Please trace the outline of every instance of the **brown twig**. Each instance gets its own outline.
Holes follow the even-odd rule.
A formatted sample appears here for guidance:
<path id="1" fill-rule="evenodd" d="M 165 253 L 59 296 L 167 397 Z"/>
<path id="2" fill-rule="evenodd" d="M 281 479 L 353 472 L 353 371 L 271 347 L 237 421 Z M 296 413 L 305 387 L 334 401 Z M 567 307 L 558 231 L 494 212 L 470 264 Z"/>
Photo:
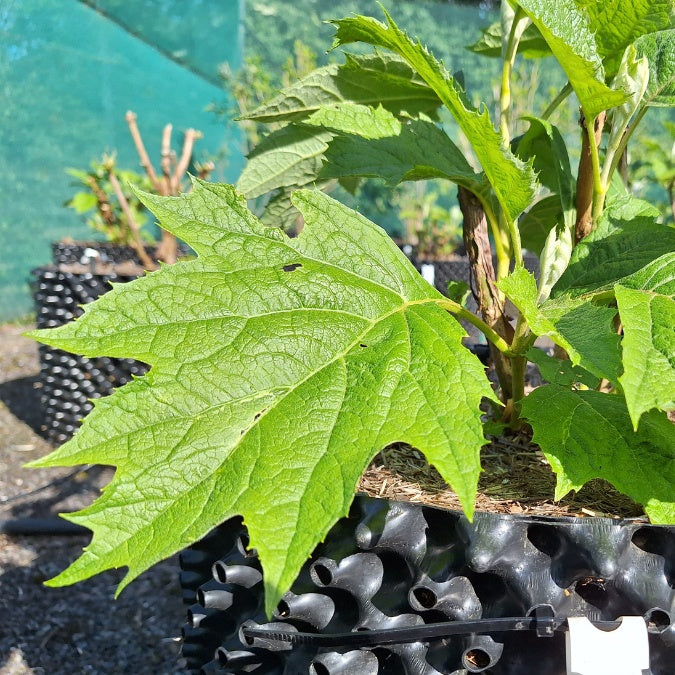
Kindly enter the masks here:
<path id="1" fill-rule="evenodd" d="M 161 167 L 163 176 L 161 194 L 164 196 L 175 194 L 173 190 L 173 178 L 171 172 L 171 144 L 172 124 L 166 124 L 163 130 L 161 145 Z"/>
<path id="2" fill-rule="evenodd" d="M 180 182 L 183 176 L 187 171 L 192 154 L 195 140 L 202 138 L 202 133 L 191 128 L 186 131 L 181 156 L 174 173 L 172 181 L 172 188 L 173 194 L 177 194 L 180 190 Z"/>
<path id="3" fill-rule="evenodd" d="M 147 270 L 152 270 L 156 269 L 156 265 L 147 254 L 140 237 L 140 229 L 133 217 L 127 200 L 116 176 L 113 168 L 109 168 L 109 181 L 116 195 L 125 216 L 132 235 L 132 245 L 139 257 L 143 266 Z"/>
<path id="4" fill-rule="evenodd" d="M 576 199 L 577 218 L 575 228 L 575 242 L 578 243 L 592 231 L 592 214 L 594 190 L 594 182 L 591 143 L 585 124 L 583 113 L 579 121 L 582 128 L 582 145 L 578 171 Z M 595 147 L 599 147 L 606 116 L 604 112 L 599 114 L 594 123 Z"/>
<path id="5" fill-rule="evenodd" d="M 505 315 L 504 301 L 499 297 L 488 234 L 488 226 L 485 213 L 478 199 L 468 190 L 460 186 L 458 190 L 458 197 L 464 220 L 463 237 L 471 270 L 473 285 L 472 291 L 483 319 L 495 332 L 509 343 L 513 340 L 514 332 Z M 504 402 L 512 397 L 511 363 L 508 357 L 490 343 L 491 356 L 498 376 Z"/>
<path id="6" fill-rule="evenodd" d="M 171 147 L 172 125 L 168 124 L 164 126 L 161 142 L 161 180 L 157 175 L 147 153 L 139 130 L 136 123 L 136 115 L 129 110 L 125 116 L 142 165 L 145 169 L 155 191 L 162 196 L 178 195 L 181 187 L 181 180 L 188 168 L 191 158 L 195 141 L 202 136 L 200 132 L 191 128 L 186 131 L 180 160 L 176 161 L 176 156 Z M 163 229 L 162 238 L 157 250 L 157 257 L 168 264 L 176 263 L 178 250 L 176 237 Z M 213 168 L 212 163 L 207 163 L 202 170 L 204 174 L 199 177 L 207 177 Z"/>
<path id="7" fill-rule="evenodd" d="M 210 161 L 201 164 L 200 163 L 196 164 L 197 177 L 202 180 L 206 180 L 214 169 L 215 167 L 214 163 Z"/>
<path id="8" fill-rule="evenodd" d="M 128 124 L 131 135 L 140 159 L 140 163 L 144 168 L 155 190 L 161 194 L 161 185 L 158 179 L 153 166 L 149 158 L 136 123 L 137 115 L 131 111 L 127 111 L 125 118 Z"/>
<path id="9" fill-rule="evenodd" d="M 97 200 L 97 208 L 106 225 L 111 227 L 117 224 L 115 215 L 109 200 L 107 196 L 100 186 L 95 177 L 90 175 L 87 180 L 89 186 Z"/>

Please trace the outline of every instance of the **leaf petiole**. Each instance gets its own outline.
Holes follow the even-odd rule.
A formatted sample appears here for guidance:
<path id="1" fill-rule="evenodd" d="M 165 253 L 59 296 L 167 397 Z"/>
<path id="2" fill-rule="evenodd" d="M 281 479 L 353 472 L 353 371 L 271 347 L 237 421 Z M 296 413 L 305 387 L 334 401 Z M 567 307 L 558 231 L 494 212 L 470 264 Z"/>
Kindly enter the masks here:
<path id="1" fill-rule="evenodd" d="M 502 135 L 502 141 L 505 148 L 509 147 L 510 139 L 511 88 L 511 76 L 516 56 L 521 33 L 518 29 L 520 22 L 526 18 L 522 9 L 518 6 L 513 17 L 511 26 L 505 51 L 501 82 L 500 101 L 500 131 Z"/>
<path id="2" fill-rule="evenodd" d="M 480 318 L 458 303 L 444 297 L 442 300 L 437 301 L 439 306 L 457 317 L 465 320 L 473 325 L 480 330 L 491 343 L 501 352 L 508 356 L 513 356 L 512 347 L 499 334 Z"/>
<path id="3" fill-rule="evenodd" d="M 560 91 L 541 114 L 540 119 L 547 120 L 553 114 L 558 107 L 573 91 L 571 84 L 568 81 L 565 86 Z"/>
<path id="4" fill-rule="evenodd" d="M 605 185 L 609 185 L 614 172 L 619 163 L 632 134 L 641 121 L 648 109 L 648 106 L 643 106 L 636 115 L 632 123 L 627 126 L 616 148 L 613 148 L 611 154 L 609 147 L 606 159 L 606 166 L 604 167 L 603 178 Z"/>
<path id="5" fill-rule="evenodd" d="M 589 117 L 583 112 L 584 122 L 588 139 L 591 157 L 593 177 L 593 195 L 592 218 L 594 224 L 602 213 L 604 206 L 604 202 L 607 190 L 607 186 L 603 182 L 600 165 L 598 142 L 596 136 L 596 117 Z"/>

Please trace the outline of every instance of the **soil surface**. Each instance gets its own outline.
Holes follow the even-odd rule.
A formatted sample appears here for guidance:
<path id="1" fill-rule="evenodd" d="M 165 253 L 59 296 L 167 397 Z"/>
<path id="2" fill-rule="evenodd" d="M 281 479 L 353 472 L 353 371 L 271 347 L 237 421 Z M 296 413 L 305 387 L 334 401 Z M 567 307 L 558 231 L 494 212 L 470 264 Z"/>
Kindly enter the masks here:
<path id="1" fill-rule="evenodd" d="M 0 533 L 0 675 L 63 675 L 132 673 L 136 675 L 180 675 L 185 673 L 179 656 L 180 632 L 186 616 L 178 582 L 178 564 L 175 557 L 160 563 L 129 586 L 117 600 L 113 599 L 115 589 L 123 575 L 122 571 L 108 572 L 71 587 L 50 589 L 42 584 L 73 562 L 90 537 L 53 534 L 55 524 L 66 522 L 56 517 L 59 512 L 76 510 L 92 502 L 111 477 L 110 469 L 95 467 L 74 473 L 69 469 L 23 469 L 22 464 L 46 454 L 53 449 L 40 435 L 40 407 L 37 344 L 21 335 L 27 326 L 0 326 L 0 523 L 3 529 L 19 526 L 26 529 L 17 518 L 47 519 L 46 534 L 28 536 Z"/>

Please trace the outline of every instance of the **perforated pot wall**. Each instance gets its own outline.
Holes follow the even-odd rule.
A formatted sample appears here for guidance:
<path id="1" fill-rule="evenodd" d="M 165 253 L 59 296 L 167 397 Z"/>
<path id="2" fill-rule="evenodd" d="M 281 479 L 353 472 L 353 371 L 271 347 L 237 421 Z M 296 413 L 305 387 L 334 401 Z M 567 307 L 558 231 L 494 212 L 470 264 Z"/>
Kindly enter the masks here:
<path id="1" fill-rule="evenodd" d="M 95 249 L 104 263 L 118 263 L 130 261 L 140 264 L 141 262 L 136 252 L 132 247 L 113 244 L 108 242 L 92 241 L 88 242 L 52 242 L 52 260 L 54 265 L 80 263 L 88 257 L 87 249 Z M 149 256 L 154 259 L 156 247 L 145 247 Z"/>
<path id="2" fill-rule="evenodd" d="M 416 627 L 443 622 L 532 615 L 534 607 L 547 604 L 560 624 L 569 616 L 586 616 L 592 621 L 612 621 L 623 615 L 649 615 L 653 624 L 650 634 L 652 675 L 672 675 L 675 658 L 675 630 L 670 622 L 675 610 L 675 529 L 637 522 L 602 519 L 538 519 L 478 513 L 472 525 L 459 513 L 411 504 L 357 497 L 348 517 L 340 521 L 314 553 L 268 623 L 264 615 L 261 568 L 255 551 L 247 551 L 247 533 L 240 519 L 229 520 L 181 555 L 181 581 L 185 603 L 190 604 L 182 652 L 192 673 L 231 673 L 337 675 L 365 675 L 386 674 L 429 675 L 480 672 L 495 675 L 565 675 L 565 637 L 561 629 L 550 637 L 538 637 L 535 631 L 473 633 L 397 644 L 320 646 L 304 640 L 299 644 L 243 635 L 242 628 L 261 626 L 268 629 L 326 635 L 402 627 Z"/>
<path id="3" fill-rule="evenodd" d="M 61 444 L 70 438 L 78 427 L 81 419 L 93 408 L 90 400 L 112 393 L 114 389 L 131 380 L 133 375 L 140 375 L 148 370 L 145 365 L 131 359 L 87 358 L 42 345 L 39 349 L 41 394 L 44 430 L 48 439 L 55 444 Z M 126 282 L 136 277 L 111 273 L 104 275 L 89 273 L 76 274 L 51 266 L 34 269 L 35 287 L 34 298 L 36 307 L 38 328 L 52 328 L 68 322 L 82 313 L 81 305 L 91 302 L 110 289 L 110 282 Z"/>

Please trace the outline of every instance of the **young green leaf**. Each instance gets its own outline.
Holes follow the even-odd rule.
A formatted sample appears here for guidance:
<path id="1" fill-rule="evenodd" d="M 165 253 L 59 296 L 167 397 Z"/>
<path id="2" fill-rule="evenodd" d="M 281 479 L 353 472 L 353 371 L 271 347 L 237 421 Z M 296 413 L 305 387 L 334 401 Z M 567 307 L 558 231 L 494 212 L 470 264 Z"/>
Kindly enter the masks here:
<path id="1" fill-rule="evenodd" d="M 271 133 L 263 139 L 249 155 L 249 159 L 237 183 L 237 188 L 250 199 L 257 197 L 275 189 L 284 188 L 302 187 L 315 181 L 321 168 L 323 155 L 333 134 L 325 130 L 302 125 L 288 125 Z"/>
<path id="2" fill-rule="evenodd" d="M 392 117 L 392 124 L 396 125 L 385 135 L 380 134 L 388 129 L 386 123 L 378 119 L 388 112 L 370 108 L 361 108 L 358 118 L 336 121 L 336 111 L 331 111 L 332 119 L 329 127 L 352 133 L 335 137 L 324 154 L 326 162 L 319 175 L 323 179 L 351 176 L 371 176 L 383 178 L 393 186 L 405 180 L 423 180 L 431 178 L 445 178 L 465 187 L 484 200 L 490 199 L 490 191 L 484 176 L 474 171 L 461 152 L 444 131 L 431 122 L 415 120 L 403 125 Z M 326 123 L 327 112 L 320 121 Z M 340 107 L 349 113 L 350 107 Z"/>
<path id="3" fill-rule="evenodd" d="M 638 431 L 634 433 L 625 402 L 621 396 L 591 391 L 571 391 L 561 386 L 550 384 L 535 389 L 522 401 L 522 413 L 534 429 L 534 441 L 538 443 L 557 475 L 555 498 L 560 499 L 571 490 L 578 490 L 588 481 L 594 478 L 602 478 L 610 482 L 620 491 L 642 504 L 654 523 L 675 524 L 675 495 L 672 490 L 675 483 L 675 427 L 662 412 L 651 411 L 642 417 Z"/>
<path id="4" fill-rule="evenodd" d="M 97 196 L 90 192 L 77 192 L 65 205 L 74 209 L 79 214 L 85 213 L 96 207 L 98 203 Z"/>
<path id="5" fill-rule="evenodd" d="M 473 44 L 466 48 L 475 53 L 494 58 L 501 58 L 502 54 L 502 35 L 501 22 L 497 21 L 487 28 L 482 29 L 482 36 Z M 517 53 L 522 55 L 526 58 L 541 58 L 551 55 L 551 51 L 548 45 L 541 35 L 538 29 L 534 24 L 529 24 L 523 33 L 518 43 L 518 49 Z"/>
<path id="6" fill-rule="evenodd" d="M 262 226 L 232 187 L 196 182 L 194 192 L 174 198 L 141 195 L 165 227 L 192 246 L 199 258 L 169 266 L 130 283 L 119 285 L 88 307 L 77 322 L 33 335 L 47 344 L 82 353 L 136 358 L 151 365 L 150 372 L 99 401 L 74 438 L 35 466 L 76 465 L 89 462 L 117 466 L 114 479 L 96 503 L 67 518 L 95 531 L 82 557 L 50 583 L 67 585 L 110 568 L 129 567 L 119 590 L 149 566 L 205 535 L 215 525 L 236 514 L 242 514 L 265 571 L 266 609 L 270 614 L 315 546 L 348 510 L 358 479 L 372 457 L 387 444 L 403 440 L 419 448 L 459 494 L 467 514 L 471 516 L 480 468 L 479 454 L 483 441 L 479 404 L 483 396 L 495 398 L 480 361 L 460 344 L 465 331 L 442 307 L 448 301 L 424 281 L 386 233 L 355 212 L 317 191 L 296 191 L 293 201 L 306 222 L 300 235 L 292 240 L 277 229 Z"/>
<path id="7" fill-rule="evenodd" d="M 600 379 L 579 366 L 573 366 L 570 360 L 554 358 L 538 348 L 533 347 L 528 350 L 526 355 L 529 361 L 537 365 L 542 377 L 546 382 L 567 387 L 571 387 L 580 384 L 593 389 L 597 387 L 600 382 Z"/>
<path id="8" fill-rule="evenodd" d="M 541 303 L 549 298 L 551 290 L 555 284 L 565 271 L 569 263 L 573 251 L 574 243 L 573 227 L 565 223 L 560 227 L 552 228 L 549 232 L 540 255 L 540 270 L 539 291 L 536 302 Z"/>
<path id="9" fill-rule="evenodd" d="M 539 308 L 537 300 L 538 293 L 537 286 L 534 276 L 523 267 L 517 267 L 512 273 L 498 282 L 498 287 L 518 309 L 527 321 L 532 331 L 538 336 L 546 336 L 570 353 L 570 357 L 578 363 L 578 357 L 571 345 L 558 333 L 553 322 L 542 314 Z"/>
<path id="10" fill-rule="evenodd" d="M 573 363 L 578 364 L 597 377 L 606 379 L 617 387 L 622 369 L 620 351 L 620 337 L 617 333 L 614 322 L 617 314 L 616 308 L 577 299 L 562 299 L 558 301 L 550 301 L 542 304 L 540 309 L 543 315 L 553 323 L 557 332 L 574 349 L 570 354 Z"/>
<path id="11" fill-rule="evenodd" d="M 529 116 L 524 118 L 530 123 L 530 127 L 517 143 L 516 154 L 523 159 L 532 158 L 540 182 L 551 190 L 558 202 L 561 224 L 553 228 L 558 218 L 551 221 L 543 244 L 540 250 L 540 276 L 538 302 L 547 299 L 553 286 L 567 267 L 573 248 L 573 234 L 575 222 L 575 207 L 574 203 L 575 181 L 571 171 L 566 145 L 557 127 L 545 120 Z M 542 214 L 541 207 L 534 214 Z"/>
<path id="12" fill-rule="evenodd" d="M 518 4 L 537 27 L 566 74 L 577 96 L 586 117 L 592 119 L 601 112 L 623 103 L 627 96 L 623 92 L 610 89 L 604 82 L 605 75 L 592 30 L 589 24 L 589 15 L 573 0 L 557 0 L 554 4 L 548 0 L 516 0 Z"/>
<path id="13" fill-rule="evenodd" d="M 499 282 L 499 287 L 521 312 L 536 335 L 549 337 L 553 342 L 565 349 L 574 365 L 579 365 L 599 378 L 606 378 L 616 383 L 621 370 L 619 350 L 619 338 L 613 327 L 613 320 L 617 309 L 594 305 L 588 301 L 569 299 L 556 302 L 549 301 L 539 306 L 537 299 L 538 293 L 534 276 L 524 268 L 520 267 Z"/>
<path id="14" fill-rule="evenodd" d="M 649 83 L 644 97 L 645 105 L 660 107 L 669 107 L 675 105 L 675 27 L 671 29 L 645 35 L 636 40 L 635 47 L 639 57 L 646 56 L 649 62 L 650 70 Z"/>
<path id="15" fill-rule="evenodd" d="M 306 120 L 305 124 L 324 128 L 333 131 L 348 134 L 354 134 L 366 139 L 377 139 L 392 136 L 397 136 L 401 133 L 402 123 L 390 112 L 380 106 L 376 107 L 366 106 L 350 102 L 346 102 L 329 106 L 322 106 Z"/>
<path id="16" fill-rule="evenodd" d="M 453 116 L 470 143 L 508 219 L 514 221 L 532 202 L 535 194 L 536 180 L 532 167 L 516 158 L 503 144 L 501 135 L 495 130 L 486 108 L 480 112 L 470 104 L 461 88 L 429 51 L 418 42 L 413 42 L 394 22 L 386 11 L 386 26 L 374 18 L 361 16 L 334 21 L 337 31 L 333 47 L 356 42 L 361 42 L 388 49 L 404 58 L 434 91 Z"/>
<path id="17" fill-rule="evenodd" d="M 649 64 L 646 57 L 637 59 L 637 53 L 634 46 L 630 45 L 625 51 L 613 83 L 614 89 L 622 89 L 630 96 L 622 105 L 617 107 L 612 111 L 610 135 L 607 144 L 607 149 L 605 157 L 605 165 L 609 167 L 621 145 L 622 139 L 631 120 L 636 112 L 642 105 L 642 101 L 649 82 Z"/>
<path id="18" fill-rule="evenodd" d="M 606 211 L 598 225 L 597 230 L 580 242 L 574 250 L 569 266 L 553 288 L 552 297 L 557 297 L 561 295 L 577 296 L 612 288 L 613 284 L 638 271 L 660 256 L 675 250 L 675 229 L 655 222 L 652 216 L 639 216 L 630 220 L 624 220 Z"/>
<path id="19" fill-rule="evenodd" d="M 458 280 L 448 280 L 446 283 L 447 297 L 451 300 L 464 307 L 465 307 L 471 292 L 470 286 L 467 282 Z"/>
<path id="20" fill-rule="evenodd" d="M 668 296 L 644 290 L 636 290 L 617 285 L 614 291 L 625 335 L 622 342 L 624 372 L 620 379 L 633 425 L 637 429 L 639 421 L 644 412 L 656 407 L 666 411 L 675 409 L 675 301 L 672 294 Z"/>
<path id="21" fill-rule="evenodd" d="M 593 0 L 577 0 L 577 4 L 583 7 L 589 18 L 589 26 L 594 36 L 598 52 L 603 61 L 607 76 L 611 77 L 618 71 L 620 62 L 627 47 L 642 35 L 670 28 L 673 11 L 673 0 L 612 0 L 612 2 L 597 2 Z"/>
<path id="22" fill-rule="evenodd" d="M 298 121 L 306 118 L 321 107 L 348 101 L 365 105 L 382 106 L 396 115 L 406 112 L 410 115 L 426 114 L 432 116 L 442 103 L 435 93 L 412 69 L 402 58 L 396 55 L 375 53 L 371 55 L 346 55 L 346 63 L 342 65 L 334 64 L 316 69 L 303 78 L 287 87 L 274 98 L 243 118 L 269 123 L 284 121 Z"/>

